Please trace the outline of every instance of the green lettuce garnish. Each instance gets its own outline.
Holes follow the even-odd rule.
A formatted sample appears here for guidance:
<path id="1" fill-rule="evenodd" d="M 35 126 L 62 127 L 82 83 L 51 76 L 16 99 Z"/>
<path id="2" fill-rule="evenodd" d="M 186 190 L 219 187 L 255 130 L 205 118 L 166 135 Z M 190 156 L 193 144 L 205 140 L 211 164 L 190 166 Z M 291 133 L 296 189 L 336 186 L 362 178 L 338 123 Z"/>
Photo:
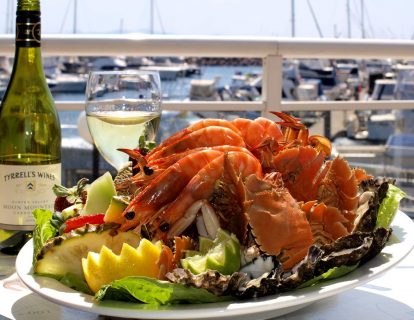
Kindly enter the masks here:
<path id="1" fill-rule="evenodd" d="M 161 305 L 181 303 L 208 303 L 233 300 L 231 299 L 235 299 L 227 296 L 217 296 L 210 292 L 204 289 L 187 286 L 180 284 L 163 281 L 141 276 L 133 276 L 113 281 L 111 284 L 104 286 L 95 294 L 95 299 L 99 301 L 104 300 L 112 300 L 134 302 L 141 302 L 156 305 Z"/>
<path id="2" fill-rule="evenodd" d="M 37 276 L 48 277 L 54 279 L 58 281 L 64 285 L 77 291 L 79 291 L 88 294 L 93 295 L 93 293 L 90 289 L 83 277 L 80 276 L 76 274 L 69 272 L 64 275 L 65 276 L 47 273 L 36 273 Z"/>
<path id="3" fill-rule="evenodd" d="M 34 247 L 33 262 L 33 266 L 37 260 L 37 256 L 40 252 L 47 240 L 55 236 L 57 230 L 51 223 L 51 219 L 53 214 L 50 210 L 42 209 L 34 209 L 33 214 L 35 221 L 35 227 L 33 233 L 33 243 Z"/>
<path id="4" fill-rule="evenodd" d="M 384 228 L 388 228 L 394 218 L 399 206 L 399 203 L 406 194 L 400 189 L 394 185 L 389 184 L 388 189 L 386 196 L 381 203 L 378 212 L 376 227 L 375 228 L 383 227 Z"/>
<path id="5" fill-rule="evenodd" d="M 86 282 L 82 277 L 76 274 L 72 273 L 66 273 L 63 277 L 59 279 L 60 282 L 68 287 L 69 287 L 78 291 L 89 294 L 93 294 Z"/>
<path id="6" fill-rule="evenodd" d="M 299 289 L 315 285 L 323 281 L 326 281 L 341 277 L 351 272 L 357 268 L 359 264 L 359 263 L 356 264 L 351 266 L 343 265 L 338 267 L 334 267 L 328 270 L 322 274 L 307 281 L 302 284 L 298 287 Z"/>
<path id="7" fill-rule="evenodd" d="M 144 135 L 143 135 L 139 137 L 139 143 L 138 145 L 139 149 L 145 153 L 148 153 L 157 146 L 156 142 L 154 141 L 148 141 Z"/>

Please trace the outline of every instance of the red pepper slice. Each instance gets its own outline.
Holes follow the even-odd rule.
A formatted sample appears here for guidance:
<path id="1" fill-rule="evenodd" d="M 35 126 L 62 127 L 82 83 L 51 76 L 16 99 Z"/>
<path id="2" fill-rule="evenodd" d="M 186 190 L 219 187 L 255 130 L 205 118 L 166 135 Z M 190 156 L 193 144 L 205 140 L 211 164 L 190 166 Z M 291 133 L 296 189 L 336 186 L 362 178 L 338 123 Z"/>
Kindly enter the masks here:
<path id="1" fill-rule="evenodd" d="M 71 230 L 79 228 L 87 224 L 103 224 L 104 222 L 104 218 L 105 214 L 94 214 L 96 215 L 91 215 L 79 216 L 72 218 L 69 219 L 65 221 L 65 226 L 64 233 L 70 232 Z"/>

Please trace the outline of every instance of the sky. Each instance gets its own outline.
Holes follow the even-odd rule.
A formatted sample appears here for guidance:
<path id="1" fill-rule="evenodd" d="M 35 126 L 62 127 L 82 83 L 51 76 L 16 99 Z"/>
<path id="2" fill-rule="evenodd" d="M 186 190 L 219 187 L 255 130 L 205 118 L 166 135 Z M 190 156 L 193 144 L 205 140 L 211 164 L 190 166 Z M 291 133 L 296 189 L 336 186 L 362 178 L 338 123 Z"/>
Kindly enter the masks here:
<path id="1" fill-rule="evenodd" d="M 288 37 L 292 36 L 291 9 L 292 0 L 153 0 L 154 33 L 159 34 L 190 35 L 224 35 L 273 36 Z M 361 24 L 361 3 L 364 3 L 364 33 L 366 38 L 381 39 L 414 39 L 414 0 L 295 0 L 295 37 L 348 38 L 347 1 L 350 6 L 350 38 L 363 38 Z M 62 34 L 75 32 L 88 34 L 103 33 L 150 33 L 150 24 L 151 0 L 77 0 L 76 25 L 74 21 L 74 0 L 41 0 L 42 10 L 42 34 Z M 0 0 L 0 35 L 12 30 L 7 9 L 12 5 L 13 22 L 16 0 Z"/>

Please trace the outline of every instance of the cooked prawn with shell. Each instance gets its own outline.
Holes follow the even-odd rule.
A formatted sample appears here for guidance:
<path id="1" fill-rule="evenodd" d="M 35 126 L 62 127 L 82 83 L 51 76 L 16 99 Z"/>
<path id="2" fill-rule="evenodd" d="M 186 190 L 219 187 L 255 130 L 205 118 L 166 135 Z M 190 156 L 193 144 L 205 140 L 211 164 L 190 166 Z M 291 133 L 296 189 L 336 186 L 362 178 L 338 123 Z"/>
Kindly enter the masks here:
<path id="1" fill-rule="evenodd" d="M 187 217 L 186 214 L 189 208 L 198 200 L 209 199 L 214 190 L 215 182 L 220 179 L 226 180 L 226 171 L 232 170 L 236 171 L 239 176 L 245 177 L 251 174 L 261 176 L 262 174 L 260 163 L 257 159 L 248 153 L 244 152 L 225 152 L 220 156 L 214 159 L 201 169 L 189 182 L 173 202 L 170 203 L 160 214 L 156 220 L 160 220 L 152 225 L 156 227 L 159 226 L 154 239 L 163 238 L 171 238 L 180 234 L 194 221 L 195 217 Z M 187 219 L 182 220 L 183 216 Z"/>
<path id="2" fill-rule="evenodd" d="M 208 126 L 192 132 L 177 140 L 149 154 L 147 159 L 150 161 L 154 159 L 161 158 L 193 148 L 210 146 L 231 145 L 236 146 L 245 147 L 245 143 L 240 134 L 226 127 L 218 126 Z"/>
<path id="3" fill-rule="evenodd" d="M 142 191 L 133 199 L 123 213 L 124 221 L 121 226 L 121 230 L 126 230 L 148 223 L 153 217 L 163 206 L 168 204 L 176 198 L 180 192 L 199 170 L 214 159 L 222 155 L 222 152 L 211 150 L 202 150 L 181 159 L 176 163 L 170 167 L 155 179 Z"/>

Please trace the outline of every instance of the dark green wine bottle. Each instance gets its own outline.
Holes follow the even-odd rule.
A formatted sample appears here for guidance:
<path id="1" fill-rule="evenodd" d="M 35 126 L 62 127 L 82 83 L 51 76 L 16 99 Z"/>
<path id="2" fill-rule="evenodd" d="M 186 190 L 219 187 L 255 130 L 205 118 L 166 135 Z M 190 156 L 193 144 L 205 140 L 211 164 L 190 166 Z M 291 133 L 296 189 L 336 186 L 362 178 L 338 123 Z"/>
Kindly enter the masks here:
<path id="1" fill-rule="evenodd" d="M 53 209 L 54 199 L 52 188 L 53 184 L 60 184 L 61 178 L 61 128 L 56 108 L 45 78 L 42 65 L 40 41 L 40 0 L 18 0 L 17 9 L 14 65 L 10 80 L 0 108 L 0 251 L 8 253 L 17 253 L 22 245 L 30 238 L 34 225 L 34 220 L 32 214 L 33 209 L 38 208 Z"/>

